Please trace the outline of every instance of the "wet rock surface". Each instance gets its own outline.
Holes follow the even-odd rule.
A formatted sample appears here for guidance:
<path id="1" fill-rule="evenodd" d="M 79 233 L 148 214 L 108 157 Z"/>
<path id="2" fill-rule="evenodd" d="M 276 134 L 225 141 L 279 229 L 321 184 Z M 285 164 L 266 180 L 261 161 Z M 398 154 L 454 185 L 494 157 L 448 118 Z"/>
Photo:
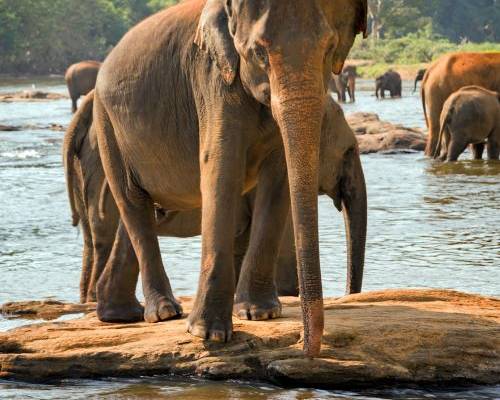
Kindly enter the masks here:
<path id="1" fill-rule="evenodd" d="M 426 134 L 421 130 L 417 128 L 411 128 L 386 122 L 380 120 L 378 115 L 374 113 L 358 112 L 346 116 L 348 122 L 355 134 L 359 144 L 361 153 L 364 154 L 382 152 L 395 152 L 424 151 L 426 143 Z"/>
<path id="2" fill-rule="evenodd" d="M 446 382 L 494 384 L 500 382 L 500 300 L 451 291 L 435 290 L 389 290 L 325 300 L 325 330 L 321 358 L 312 360 L 303 358 L 300 341 L 302 322 L 299 300 L 284 297 L 284 318 L 266 322 L 241 321 L 234 319 L 234 339 L 228 344 L 212 343 L 186 334 L 185 319 L 155 324 L 108 324 L 99 322 L 93 313 L 69 322 L 46 323 L 23 327 L 0 334 L 0 377 L 30 380 L 116 376 L 137 376 L 169 373 L 183 375 L 193 375 L 216 379 L 262 380 L 280 384 L 330 388 L 357 383 L 372 386 L 389 382 L 402 383 L 442 383 Z M 180 298 L 187 313 L 192 305 L 191 298 Z"/>
<path id="3" fill-rule="evenodd" d="M 25 102 L 48 101 L 57 100 L 69 98 L 64 94 L 58 93 L 54 93 L 46 92 L 35 90 L 26 90 L 24 91 L 9 93 L 0 93 L 0 102 Z"/>

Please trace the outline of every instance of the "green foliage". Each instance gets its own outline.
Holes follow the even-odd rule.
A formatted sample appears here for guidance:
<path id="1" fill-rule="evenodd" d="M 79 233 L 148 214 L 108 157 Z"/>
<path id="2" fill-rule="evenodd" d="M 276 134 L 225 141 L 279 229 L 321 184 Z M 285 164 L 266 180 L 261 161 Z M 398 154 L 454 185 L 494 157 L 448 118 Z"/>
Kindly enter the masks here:
<path id="1" fill-rule="evenodd" d="M 145 17 L 162 8 L 174 4 L 176 0 L 0 0 L 0 73 L 63 73 L 69 64 L 86 59 L 102 60 L 111 49 L 130 28 Z"/>
<path id="2" fill-rule="evenodd" d="M 67 66 L 75 62 L 86 59 L 102 60 L 128 29 L 147 16 L 176 3 L 180 0 L 0 0 L 0 73 L 63 73 Z M 369 0 L 371 40 L 357 42 L 350 57 L 369 59 L 388 64 L 397 63 L 405 64 L 427 62 L 448 51 L 461 50 L 498 50 L 496 43 L 500 42 L 500 0 Z M 470 42 L 490 42 L 483 45 L 467 44 Z"/>
<path id="3" fill-rule="evenodd" d="M 470 43 L 456 44 L 443 37 L 432 34 L 429 29 L 416 33 L 412 33 L 405 36 L 394 39 L 381 39 L 377 41 L 363 40 L 357 40 L 350 54 L 350 58 L 372 60 L 378 63 L 393 64 L 408 64 L 429 63 L 446 53 L 464 51 L 500 51 L 500 43 L 493 43 L 485 42 L 480 44 Z"/>

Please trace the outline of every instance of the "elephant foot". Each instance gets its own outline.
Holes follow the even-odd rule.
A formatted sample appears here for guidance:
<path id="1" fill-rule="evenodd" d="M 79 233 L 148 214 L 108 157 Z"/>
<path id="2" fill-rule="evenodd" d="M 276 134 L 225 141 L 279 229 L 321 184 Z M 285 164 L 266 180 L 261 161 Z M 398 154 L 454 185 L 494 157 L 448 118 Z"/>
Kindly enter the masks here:
<path id="1" fill-rule="evenodd" d="M 147 297 L 145 303 L 144 316 L 144 320 L 149 323 L 155 323 L 165 321 L 182 317 L 183 311 L 182 307 L 176 300 L 173 296 L 168 296 L 158 295 L 151 295 Z"/>
<path id="2" fill-rule="evenodd" d="M 142 321 L 144 318 L 144 309 L 140 303 L 135 299 L 133 302 L 116 304 L 110 303 L 98 302 L 97 309 L 97 316 L 100 321 L 112 323 L 129 323 Z"/>
<path id="3" fill-rule="evenodd" d="M 207 340 L 218 342 L 227 342 L 231 340 L 233 328 L 231 310 L 231 302 L 218 302 L 217 306 L 198 305 L 196 301 L 193 311 L 189 315 L 187 323 L 187 331 L 194 336 Z"/>
<path id="4" fill-rule="evenodd" d="M 265 296 L 264 295 L 258 296 L 258 299 L 250 299 L 250 296 L 237 296 L 233 309 L 233 314 L 238 318 L 242 320 L 262 321 L 264 320 L 280 318 L 282 314 L 282 306 L 280 301 L 276 294 Z"/>

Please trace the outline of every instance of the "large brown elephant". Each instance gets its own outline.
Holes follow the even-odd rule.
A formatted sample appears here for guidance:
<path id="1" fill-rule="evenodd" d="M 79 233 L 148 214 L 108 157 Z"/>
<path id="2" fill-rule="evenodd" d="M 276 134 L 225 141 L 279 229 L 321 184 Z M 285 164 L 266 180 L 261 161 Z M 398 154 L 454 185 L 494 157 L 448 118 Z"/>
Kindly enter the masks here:
<path id="1" fill-rule="evenodd" d="M 69 197 L 73 216 L 73 224 L 80 222 L 84 239 L 83 264 L 81 282 L 81 302 L 95 301 L 96 285 L 111 251 L 119 218 L 116 204 L 108 194 L 95 136 L 95 130 L 91 128 L 93 97 L 93 91 L 83 101 L 66 132 L 63 151 Z M 326 193 L 333 199 L 336 207 L 343 210 L 345 215 L 348 249 L 348 275 L 346 293 L 351 294 L 361 292 L 364 260 L 364 249 L 366 237 L 366 190 L 355 137 L 347 123 L 341 108 L 332 99 L 328 99 L 321 137 L 320 170 L 320 193 Z M 276 286 L 278 295 L 298 296 L 298 285 L 293 230 L 290 217 L 288 219 L 278 259 Z M 162 210 L 156 210 L 156 231 L 159 236 L 189 237 L 201 234 L 201 210 L 194 210 L 167 214 Z M 235 260 L 236 275 L 239 276 L 241 262 L 246 252 L 251 231 L 251 223 L 255 198 L 255 190 L 243 198 L 236 239 Z M 142 318 L 142 309 L 134 299 L 135 307 L 115 306 L 119 300 L 113 300 L 114 306 L 99 304 L 98 317 L 104 321 L 134 321 Z M 120 256 L 111 260 L 109 269 L 121 270 L 119 263 L 124 263 L 131 268 L 137 268 L 137 259 L 132 247 L 123 245 L 124 251 L 120 251 Z M 122 299 L 124 293 L 108 294 L 109 298 Z M 252 315 L 255 320 L 262 316 Z M 138 280 L 135 274 L 134 283 Z"/>
<path id="2" fill-rule="evenodd" d="M 427 126 L 429 130 L 425 154 L 431 156 L 435 155 L 440 129 L 440 116 L 445 102 L 451 94 L 465 86 L 474 85 L 480 86 L 493 91 L 500 91 L 500 51 L 491 53 L 456 53 L 445 55 L 432 64 L 425 74 L 421 89 L 423 105 Z"/>
<path id="3" fill-rule="evenodd" d="M 95 92 L 94 119 L 104 171 L 139 263 L 145 298 L 145 319 L 152 322 L 178 317 L 183 311 L 174 297 L 162 263 L 155 228 L 154 203 L 167 210 L 180 211 L 202 207 L 202 261 L 197 297 L 188 319 L 188 331 L 196 336 L 219 341 L 229 340 L 232 334 L 232 310 L 247 308 L 246 316 L 269 307 L 269 315 L 280 302 L 272 289 L 272 269 L 278 252 L 281 233 L 265 227 L 283 227 L 290 201 L 293 217 L 304 324 L 304 346 L 307 356 L 318 356 L 323 329 L 323 307 L 318 239 L 317 197 L 320 131 L 325 108 L 325 94 L 331 71 L 340 72 L 357 33 L 366 30 L 366 0 L 301 0 L 286 2 L 280 0 L 254 1 L 191 0 L 182 2 L 147 19 L 127 33 L 108 56 L 99 73 Z M 237 291 L 234 302 L 234 238 L 240 196 L 255 187 L 258 182 L 249 248 L 244 259 L 241 273 L 250 288 L 262 294 L 254 305 L 238 299 L 256 298 Z M 288 168 L 282 172 L 282 147 Z"/>
<path id="4" fill-rule="evenodd" d="M 467 145 L 471 144 L 475 159 L 481 159 L 486 142 L 488 158 L 492 160 L 498 160 L 500 151 L 500 94 L 477 86 L 466 86 L 451 95 L 444 104 L 440 119 L 441 129 L 435 156 L 447 161 L 456 161 L 462 152 L 466 149 Z"/>
<path id="5" fill-rule="evenodd" d="M 80 97 L 85 95 L 94 89 L 96 83 L 97 75 L 101 65 L 101 63 L 97 61 L 83 61 L 72 65 L 68 68 L 65 74 L 65 79 L 72 103 L 72 112 L 74 113 L 77 108 L 77 102 Z"/>

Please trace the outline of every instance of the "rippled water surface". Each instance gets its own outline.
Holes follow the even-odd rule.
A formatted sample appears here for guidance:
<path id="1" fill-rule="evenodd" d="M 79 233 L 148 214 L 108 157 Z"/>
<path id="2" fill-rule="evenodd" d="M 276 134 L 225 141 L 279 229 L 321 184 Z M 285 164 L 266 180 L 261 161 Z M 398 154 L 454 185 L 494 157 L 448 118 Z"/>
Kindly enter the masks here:
<path id="1" fill-rule="evenodd" d="M 500 295 L 500 162 L 470 161 L 468 154 L 456 165 L 439 165 L 418 154 L 383 154 L 362 156 L 369 196 L 369 224 L 364 290 L 409 287 L 429 287 L 448 288 L 494 296 Z M 69 301 L 77 301 L 81 254 L 81 236 L 70 224 L 70 214 L 66 198 L 61 160 L 61 133 L 36 128 L 52 123 L 67 124 L 71 116 L 69 99 L 42 103 L 0 103 L 0 124 L 33 126 L 27 130 L 16 132 L 0 132 L 0 302 L 52 297 Z M 181 382 L 165 378 L 139 380 L 69 381 L 56 386 L 43 386 L 0 382 L 0 398 L 176 398 L 180 399 L 203 398 L 283 399 L 342 398 L 375 399 L 379 398 L 432 399 L 491 399 L 500 397 L 500 388 L 477 388 L 466 391 L 420 391 L 405 389 L 360 393 L 299 390 L 291 391 L 268 386 L 251 386 L 236 382 L 225 384 L 191 381 Z M 325 295 L 338 296 L 343 293 L 345 282 L 345 243 L 342 218 L 327 198 L 320 198 L 321 256 Z M 163 239 L 161 243 L 165 263 L 176 295 L 194 294 L 198 274 L 200 239 Z M 382 119 L 411 126 L 424 126 L 420 97 L 407 91 L 401 100 L 377 101 L 370 91 L 360 91 L 356 105 L 345 105 L 346 112 L 367 111 L 378 113 Z M 0 82 L 0 92 L 29 89 L 34 80 Z M 35 82 L 38 89 L 61 92 L 65 90 L 59 80 Z M 0 330 L 11 328 L 15 323 L 0 318 Z M 371 88 L 372 82 L 360 82 L 360 88 Z"/>

